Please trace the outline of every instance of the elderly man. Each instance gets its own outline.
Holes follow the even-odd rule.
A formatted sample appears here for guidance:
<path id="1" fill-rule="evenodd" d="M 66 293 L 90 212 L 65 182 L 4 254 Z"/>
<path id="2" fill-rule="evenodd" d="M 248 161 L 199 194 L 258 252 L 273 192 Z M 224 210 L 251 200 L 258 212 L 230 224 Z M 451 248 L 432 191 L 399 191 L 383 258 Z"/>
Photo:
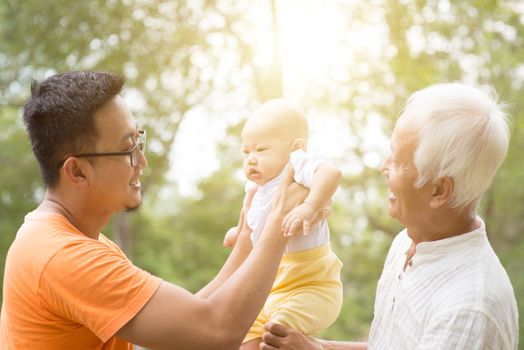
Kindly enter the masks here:
<path id="1" fill-rule="evenodd" d="M 477 206 L 507 154 L 509 138 L 508 123 L 505 115 L 493 98 L 478 89 L 460 84 L 443 84 L 430 87 L 412 94 L 396 124 L 391 139 L 391 154 L 380 168 L 389 185 L 389 214 L 407 228 L 393 240 L 376 292 L 374 318 L 367 343 L 325 341 L 306 337 L 291 329 L 275 323 L 267 323 L 261 349 L 376 349 L 380 350 L 415 349 L 471 349 L 516 350 L 518 341 L 518 313 L 513 289 L 507 274 L 488 241 L 484 223 L 476 213 Z"/>
<path id="2" fill-rule="evenodd" d="M 305 197 L 305 190 L 289 191 L 292 174 L 283 182 L 261 236 L 259 244 L 249 253 L 249 231 L 243 230 L 227 262 L 214 280 L 196 295 L 146 272 L 132 264 L 114 243 L 100 232 L 115 212 L 136 209 L 141 203 L 141 174 L 147 163 L 145 155 L 146 132 L 140 129 L 123 99 L 119 95 L 124 82 L 120 77 L 104 72 L 72 72 L 50 77 L 41 84 L 32 85 L 32 94 L 24 109 L 24 119 L 35 155 L 39 163 L 46 190 L 42 203 L 26 217 L 9 250 L 6 261 L 0 328 L 0 349 L 40 349 L 45 350 L 130 349 L 133 343 L 157 349 L 237 349 L 264 303 L 272 284 L 287 241 L 281 231 L 281 222 L 288 211 Z"/>

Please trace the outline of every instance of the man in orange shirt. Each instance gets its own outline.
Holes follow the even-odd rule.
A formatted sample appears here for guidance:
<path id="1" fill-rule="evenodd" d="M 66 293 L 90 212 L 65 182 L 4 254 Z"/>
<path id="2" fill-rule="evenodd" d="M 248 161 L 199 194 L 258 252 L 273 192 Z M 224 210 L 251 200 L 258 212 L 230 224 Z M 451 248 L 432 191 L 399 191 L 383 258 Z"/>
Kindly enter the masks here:
<path id="1" fill-rule="evenodd" d="M 115 212 L 137 209 L 141 202 L 140 175 L 148 163 L 143 153 L 146 142 L 146 132 L 138 127 L 127 106 L 119 95 L 124 82 L 120 77 L 104 72 L 72 72 L 50 77 L 40 84 L 32 83 L 32 95 L 25 106 L 23 116 L 35 156 L 39 163 L 46 190 L 44 199 L 37 209 L 27 215 L 7 255 L 0 326 L 0 348 L 5 350 L 16 349 L 130 349 L 133 343 L 156 349 L 237 349 L 268 295 L 287 240 L 281 233 L 281 224 L 283 216 L 304 198 L 305 193 L 291 185 L 291 175 L 280 189 L 259 245 L 249 252 L 249 232 L 245 229 L 227 261 L 215 279 L 196 295 L 150 274 L 133 265 L 113 242 L 100 233 Z"/>

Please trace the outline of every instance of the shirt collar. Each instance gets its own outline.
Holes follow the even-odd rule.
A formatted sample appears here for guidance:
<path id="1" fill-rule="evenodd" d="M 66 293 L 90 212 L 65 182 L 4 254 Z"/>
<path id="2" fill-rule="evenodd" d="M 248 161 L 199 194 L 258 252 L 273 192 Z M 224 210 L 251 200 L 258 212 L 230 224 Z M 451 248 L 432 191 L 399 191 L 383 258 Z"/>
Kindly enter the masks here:
<path id="1" fill-rule="evenodd" d="M 481 226 L 471 231 L 455 236 L 435 241 L 417 243 L 416 252 L 413 258 L 415 262 L 428 259 L 431 260 L 438 259 L 444 256 L 449 255 L 457 251 L 461 251 L 469 247 L 484 244 L 487 240 L 487 236 L 484 222 L 481 218 L 477 216 L 478 223 L 479 221 Z"/>

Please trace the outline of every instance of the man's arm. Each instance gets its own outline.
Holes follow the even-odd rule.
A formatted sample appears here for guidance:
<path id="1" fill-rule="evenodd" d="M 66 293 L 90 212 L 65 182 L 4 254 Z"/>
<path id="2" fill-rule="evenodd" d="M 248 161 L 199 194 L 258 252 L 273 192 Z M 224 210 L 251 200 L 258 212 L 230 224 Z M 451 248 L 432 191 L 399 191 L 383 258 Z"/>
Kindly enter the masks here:
<path id="1" fill-rule="evenodd" d="M 221 269 L 214 279 L 199 291 L 195 295 L 205 298 L 209 297 L 214 292 L 238 269 L 246 259 L 252 249 L 252 244 L 250 236 L 250 231 L 244 227 L 239 234 L 236 242 L 231 253 Z"/>
<path id="2" fill-rule="evenodd" d="M 321 344 L 324 350 L 367 350 L 367 343 L 365 342 L 344 342 L 334 341 L 320 340 L 320 344 Z"/>
<path id="3" fill-rule="evenodd" d="M 209 296 L 205 298 L 194 295 L 175 285 L 164 281 L 151 299 L 136 316 L 117 333 L 118 336 L 131 342 L 155 349 L 233 349 L 239 347 L 243 338 L 263 305 L 271 288 L 287 240 L 281 233 L 281 220 L 289 210 L 305 198 L 304 192 L 297 194 L 296 187 L 290 184 L 292 180 L 292 171 L 282 185 L 276 198 L 260 239 L 242 264 L 235 270 L 246 252 L 240 245 L 229 262 L 233 274 L 214 291 L 208 291 Z"/>
<path id="4" fill-rule="evenodd" d="M 292 328 L 284 325 L 272 322 L 268 322 L 265 326 L 266 331 L 263 335 L 262 339 L 263 341 L 260 346 L 260 350 L 272 350 L 276 349 L 285 350 L 367 350 L 367 343 L 363 342 L 348 342 L 330 341 L 317 339 L 307 336 Z"/>
<path id="5" fill-rule="evenodd" d="M 195 295 L 206 298 L 220 287 L 236 270 L 245 260 L 252 248 L 252 244 L 250 236 L 251 232 L 247 224 L 246 216 L 249 209 L 256 190 L 255 188 L 246 194 L 239 218 L 239 221 L 237 225 L 238 235 L 236 238 L 236 242 L 233 246 L 233 249 L 222 268 L 212 281 L 199 291 Z M 305 188 L 304 191 L 308 191 Z"/>

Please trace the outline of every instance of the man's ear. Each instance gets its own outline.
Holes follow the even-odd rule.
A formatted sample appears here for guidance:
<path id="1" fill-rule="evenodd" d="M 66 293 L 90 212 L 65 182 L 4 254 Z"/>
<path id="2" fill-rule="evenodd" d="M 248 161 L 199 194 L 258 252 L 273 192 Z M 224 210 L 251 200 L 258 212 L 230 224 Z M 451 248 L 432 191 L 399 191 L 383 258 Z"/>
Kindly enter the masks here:
<path id="1" fill-rule="evenodd" d="M 63 163 L 63 174 L 67 179 L 70 182 L 74 184 L 81 184 L 87 182 L 86 173 L 86 169 L 85 169 L 87 161 L 88 160 L 84 161 L 74 157 L 70 157 Z"/>
<path id="2" fill-rule="evenodd" d="M 305 151 L 306 150 L 305 145 L 306 147 L 305 140 L 302 138 L 297 138 L 293 141 L 292 146 L 292 150 L 294 151 L 300 149 Z"/>
<path id="3" fill-rule="evenodd" d="M 434 183 L 434 187 L 431 201 L 430 206 L 435 209 L 441 207 L 445 204 L 450 202 L 454 192 L 454 180 L 450 177 L 446 176 L 441 178 L 440 178 Z"/>

